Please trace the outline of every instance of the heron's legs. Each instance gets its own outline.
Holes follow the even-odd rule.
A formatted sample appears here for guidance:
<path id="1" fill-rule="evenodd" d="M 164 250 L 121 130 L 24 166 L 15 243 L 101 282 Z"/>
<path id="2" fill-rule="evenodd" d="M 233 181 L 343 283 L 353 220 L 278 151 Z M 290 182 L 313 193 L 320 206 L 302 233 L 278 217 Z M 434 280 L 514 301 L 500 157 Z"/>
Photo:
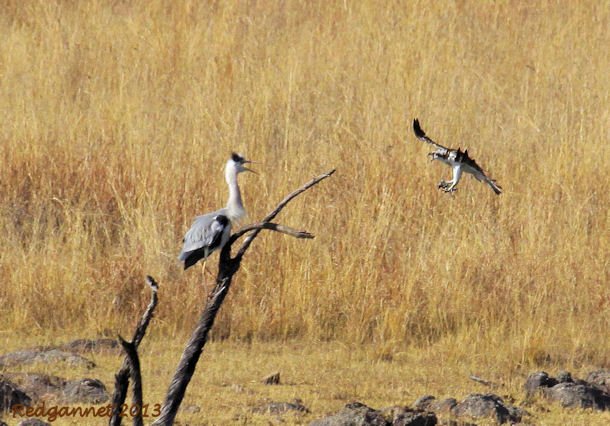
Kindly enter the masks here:
<path id="1" fill-rule="evenodd" d="M 214 277 L 213 276 L 212 272 L 207 269 L 207 258 L 205 258 L 203 263 L 202 266 L 202 275 L 204 286 L 208 287 L 207 286 L 206 277 L 206 271 L 210 276 Z"/>

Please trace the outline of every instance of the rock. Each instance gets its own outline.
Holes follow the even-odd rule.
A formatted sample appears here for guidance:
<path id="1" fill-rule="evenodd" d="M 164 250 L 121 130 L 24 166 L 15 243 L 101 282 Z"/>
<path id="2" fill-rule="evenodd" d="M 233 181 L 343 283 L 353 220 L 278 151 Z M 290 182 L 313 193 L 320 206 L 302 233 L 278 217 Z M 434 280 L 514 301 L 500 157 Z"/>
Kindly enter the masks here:
<path id="1" fill-rule="evenodd" d="M 191 405 L 187 405 L 179 409 L 183 412 L 186 413 L 188 413 L 193 414 L 198 413 L 202 410 L 201 409 L 199 406 L 192 404 Z"/>
<path id="2" fill-rule="evenodd" d="M 604 370 L 600 370 L 589 374 L 588 381 L 578 380 L 574 380 L 569 372 L 562 371 L 558 375 L 557 379 L 550 377 L 544 372 L 537 372 L 530 375 L 527 380 L 525 386 L 526 393 L 528 398 L 540 390 L 546 398 L 557 401 L 564 407 L 585 408 L 591 408 L 601 410 L 605 410 L 610 409 L 610 394 L 604 390 L 606 380 L 608 376 L 604 374 Z M 595 383 L 588 383 L 592 381 Z"/>
<path id="3" fill-rule="evenodd" d="M 564 382 L 549 388 L 544 389 L 544 395 L 548 398 L 559 402 L 563 407 L 584 408 L 593 408 L 599 410 L 605 410 L 610 409 L 610 395 L 595 387 L 587 384 L 568 382 Z"/>
<path id="4" fill-rule="evenodd" d="M 118 354 L 122 354 L 122 349 L 116 339 L 104 338 L 98 339 L 78 339 L 68 343 L 57 346 L 50 349 L 57 349 L 65 351 L 80 353 L 87 352 L 115 352 Z"/>
<path id="5" fill-rule="evenodd" d="M 495 419 L 500 424 L 508 422 L 516 423 L 520 422 L 525 412 L 517 407 L 509 406 L 504 403 L 501 397 L 493 394 L 471 394 L 451 409 L 451 413 L 458 417 L 466 416 L 474 419 L 487 418 Z"/>
<path id="6" fill-rule="evenodd" d="M 110 396 L 106 390 L 105 386 L 100 380 L 87 378 L 83 379 L 68 381 L 63 390 L 62 400 L 66 403 L 81 403 L 100 404 L 109 400 Z"/>
<path id="7" fill-rule="evenodd" d="M 600 369 L 602 370 L 598 370 L 590 372 L 585 380 L 593 386 L 609 394 L 610 394 L 610 370 Z"/>
<path id="8" fill-rule="evenodd" d="M 430 411 L 441 414 L 449 414 L 453 408 L 458 404 L 457 400 L 453 398 L 447 398 L 443 400 L 438 401 L 435 397 L 430 395 L 427 395 L 422 397 L 415 401 L 414 406 L 416 409 Z"/>
<path id="9" fill-rule="evenodd" d="M 95 363 L 85 358 L 80 355 L 55 349 L 50 349 L 48 350 L 27 350 L 19 351 L 0 356 L 0 368 L 10 367 L 35 363 L 46 363 L 65 362 L 73 366 L 83 366 L 90 369 L 95 367 Z"/>
<path id="10" fill-rule="evenodd" d="M 294 402 L 271 402 L 258 407 L 256 407 L 251 410 L 253 413 L 279 415 L 284 414 L 290 411 L 294 411 L 300 413 L 309 413 L 310 411 L 307 407 L 302 404 L 302 400 L 297 398 L 292 401 Z"/>
<path id="11" fill-rule="evenodd" d="M 66 381 L 60 377 L 43 374 L 25 373 L 7 373 L 5 376 L 12 380 L 16 383 L 31 397 L 33 401 L 37 401 L 47 399 L 51 396 L 55 399 L 59 399 L 60 391 L 65 385 Z"/>
<path id="12" fill-rule="evenodd" d="M 276 385 L 280 384 L 280 375 L 279 371 L 269 375 L 265 377 L 262 381 L 263 384 L 270 385 Z"/>
<path id="13" fill-rule="evenodd" d="M 572 377 L 570 372 L 565 371 L 561 370 L 558 374 L 556 379 L 558 383 L 573 383 L 574 381 Z"/>
<path id="14" fill-rule="evenodd" d="M 22 420 L 17 426 L 51 426 L 51 424 L 38 419 L 31 418 L 31 419 Z"/>
<path id="15" fill-rule="evenodd" d="M 15 384 L 1 376 L 0 377 L 0 413 L 11 410 L 9 409 L 15 405 L 31 406 L 32 401 L 31 397 L 26 394 L 22 389 L 18 388 Z"/>
<path id="16" fill-rule="evenodd" d="M 54 399 L 59 402 L 70 404 L 84 403 L 91 404 L 97 404 L 105 402 L 110 398 L 103 383 L 96 379 L 86 379 L 68 380 L 55 376 L 42 374 L 22 373 L 13 373 L 5 375 L 18 384 L 34 401 Z"/>
<path id="17" fill-rule="evenodd" d="M 541 388 L 551 387 L 557 384 L 557 380 L 551 377 L 544 371 L 541 371 L 530 374 L 527 379 L 525 385 L 526 397 L 530 398 L 537 392 L 541 390 Z"/>
<path id="18" fill-rule="evenodd" d="M 380 412 L 369 407 L 359 402 L 354 402 L 346 405 L 339 413 L 311 422 L 309 426 L 391 426 L 392 422 L 388 421 Z"/>
<path id="19" fill-rule="evenodd" d="M 392 419 L 391 426 L 433 426 L 437 424 L 438 420 L 435 414 L 431 412 L 412 409 L 404 406 L 402 410 L 396 410 Z"/>
<path id="20" fill-rule="evenodd" d="M 417 409 L 424 410 L 428 410 L 430 405 L 436 400 L 435 396 L 431 395 L 424 395 L 416 400 L 413 404 L 413 406 Z"/>

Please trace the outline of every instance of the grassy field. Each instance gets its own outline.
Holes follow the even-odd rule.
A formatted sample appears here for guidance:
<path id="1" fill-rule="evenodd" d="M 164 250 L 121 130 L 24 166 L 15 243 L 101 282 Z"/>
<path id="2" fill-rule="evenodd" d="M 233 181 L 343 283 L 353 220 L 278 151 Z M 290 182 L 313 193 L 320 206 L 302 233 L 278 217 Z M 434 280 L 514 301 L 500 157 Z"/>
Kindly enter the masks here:
<path id="1" fill-rule="evenodd" d="M 221 168 L 233 149 L 257 161 L 260 175 L 240 176 L 250 223 L 264 216 L 284 195 L 316 175 L 336 167 L 336 174 L 285 209 L 279 222 L 315 233 L 316 240 L 302 241 L 268 233 L 257 240 L 247 256 L 218 319 L 214 335 L 258 373 L 252 360 L 265 341 L 280 354 L 292 354 L 288 346 L 319 347 L 304 362 L 319 365 L 336 353 L 407 369 L 422 379 L 414 393 L 452 394 L 423 377 L 439 371 L 471 371 L 504 382 L 520 380 L 533 369 L 586 371 L 591 367 L 610 367 L 610 214 L 610 154 L 606 146 L 610 136 L 610 1 L 556 2 L 401 2 L 347 1 L 136 2 L 91 0 L 86 2 L 6 1 L 0 5 L 0 154 L 0 228 L 4 245 L 0 255 L 0 343 L 6 350 L 20 347 L 26 336 L 38 335 L 47 343 L 81 337 L 128 335 L 149 296 L 142 277 L 150 273 L 161 283 L 160 302 L 149 340 L 179 350 L 197 318 L 206 293 L 197 267 L 183 274 L 176 257 L 193 216 L 223 206 L 227 196 Z M 465 148 L 506 191 L 498 197 L 486 186 L 466 176 L 453 196 L 438 192 L 435 184 L 451 170 L 427 160 L 428 147 L 415 139 L 409 126 L 415 116 L 436 141 Z M 371 402 L 412 402 L 396 388 L 396 395 L 370 396 Z M 171 372 L 178 355 L 164 352 L 162 371 Z M 157 397 L 167 385 L 149 383 L 145 391 Z M 320 390 L 324 398 L 358 393 Z"/>

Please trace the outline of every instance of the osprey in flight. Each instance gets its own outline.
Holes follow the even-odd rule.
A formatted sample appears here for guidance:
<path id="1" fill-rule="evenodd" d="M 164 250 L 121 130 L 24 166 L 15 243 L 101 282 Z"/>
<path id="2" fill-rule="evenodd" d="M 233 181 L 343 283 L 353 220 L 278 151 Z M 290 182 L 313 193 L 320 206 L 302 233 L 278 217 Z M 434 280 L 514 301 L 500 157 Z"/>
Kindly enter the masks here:
<path id="1" fill-rule="evenodd" d="M 488 184 L 494 192 L 499 196 L 502 192 L 502 188 L 486 175 L 481 167 L 476 163 L 474 159 L 470 158 L 466 149 L 463 153 L 460 149 L 449 149 L 435 142 L 427 136 L 420 126 L 418 119 L 413 120 L 413 129 L 417 138 L 436 147 L 436 151 L 427 154 L 434 160 L 439 160 L 452 167 L 453 171 L 452 181 L 447 181 L 441 180 L 437 187 L 446 192 L 454 192 L 463 172 L 471 173 L 478 181 L 482 181 Z"/>

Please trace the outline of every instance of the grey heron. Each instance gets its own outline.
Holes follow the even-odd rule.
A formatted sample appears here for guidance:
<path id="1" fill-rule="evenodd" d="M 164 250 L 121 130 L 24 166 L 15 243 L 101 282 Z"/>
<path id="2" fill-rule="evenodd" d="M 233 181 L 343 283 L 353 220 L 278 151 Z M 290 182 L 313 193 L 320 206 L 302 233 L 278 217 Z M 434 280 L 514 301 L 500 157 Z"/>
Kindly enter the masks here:
<path id="1" fill-rule="evenodd" d="M 244 165 L 252 161 L 246 160 L 241 154 L 233 153 L 227 162 L 225 168 L 225 179 L 229 189 L 229 195 L 226 207 L 213 212 L 196 217 L 190 228 L 184 235 L 182 251 L 177 258 L 184 263 L 185 270 L 197 263 L 201 258 L 205 261 L 210 254 L 224 246 L 230 237 L 232 222 L 238 221 L 244 217 L 246 213 L 244 208 L 240 190 L 237 179 L 238 174 L 246 171 L 255 172 Z"/>
<path id="2" fill-rule="evenodd" d="M 467 150 L 462 152 L 460 148 L 456 149 L 451 149 L 443 146 L 435 142 L 427 136 L 420 126 L 418 119 L 413 120 L 413 129 L 417 138 L 436 147 L 435 151 L 428 153 L 428 156 L 432 157 L 430 161 L 439 160 L 453 168 L 452 181 L 447 181 L 441 180 L 437 187 L 446 192 L 453 192 L 457 190 L 456 186 L 462 176 L 462 172 L 466 172 L 472 174 L 478 181 L 482 181 L 488 184 L 494 192 L 499 196 L 502 192 L 502 188 L 492 179 L 488 177 L 480 166 L 476 163 L 474 159 L 470 158 Z"/>

